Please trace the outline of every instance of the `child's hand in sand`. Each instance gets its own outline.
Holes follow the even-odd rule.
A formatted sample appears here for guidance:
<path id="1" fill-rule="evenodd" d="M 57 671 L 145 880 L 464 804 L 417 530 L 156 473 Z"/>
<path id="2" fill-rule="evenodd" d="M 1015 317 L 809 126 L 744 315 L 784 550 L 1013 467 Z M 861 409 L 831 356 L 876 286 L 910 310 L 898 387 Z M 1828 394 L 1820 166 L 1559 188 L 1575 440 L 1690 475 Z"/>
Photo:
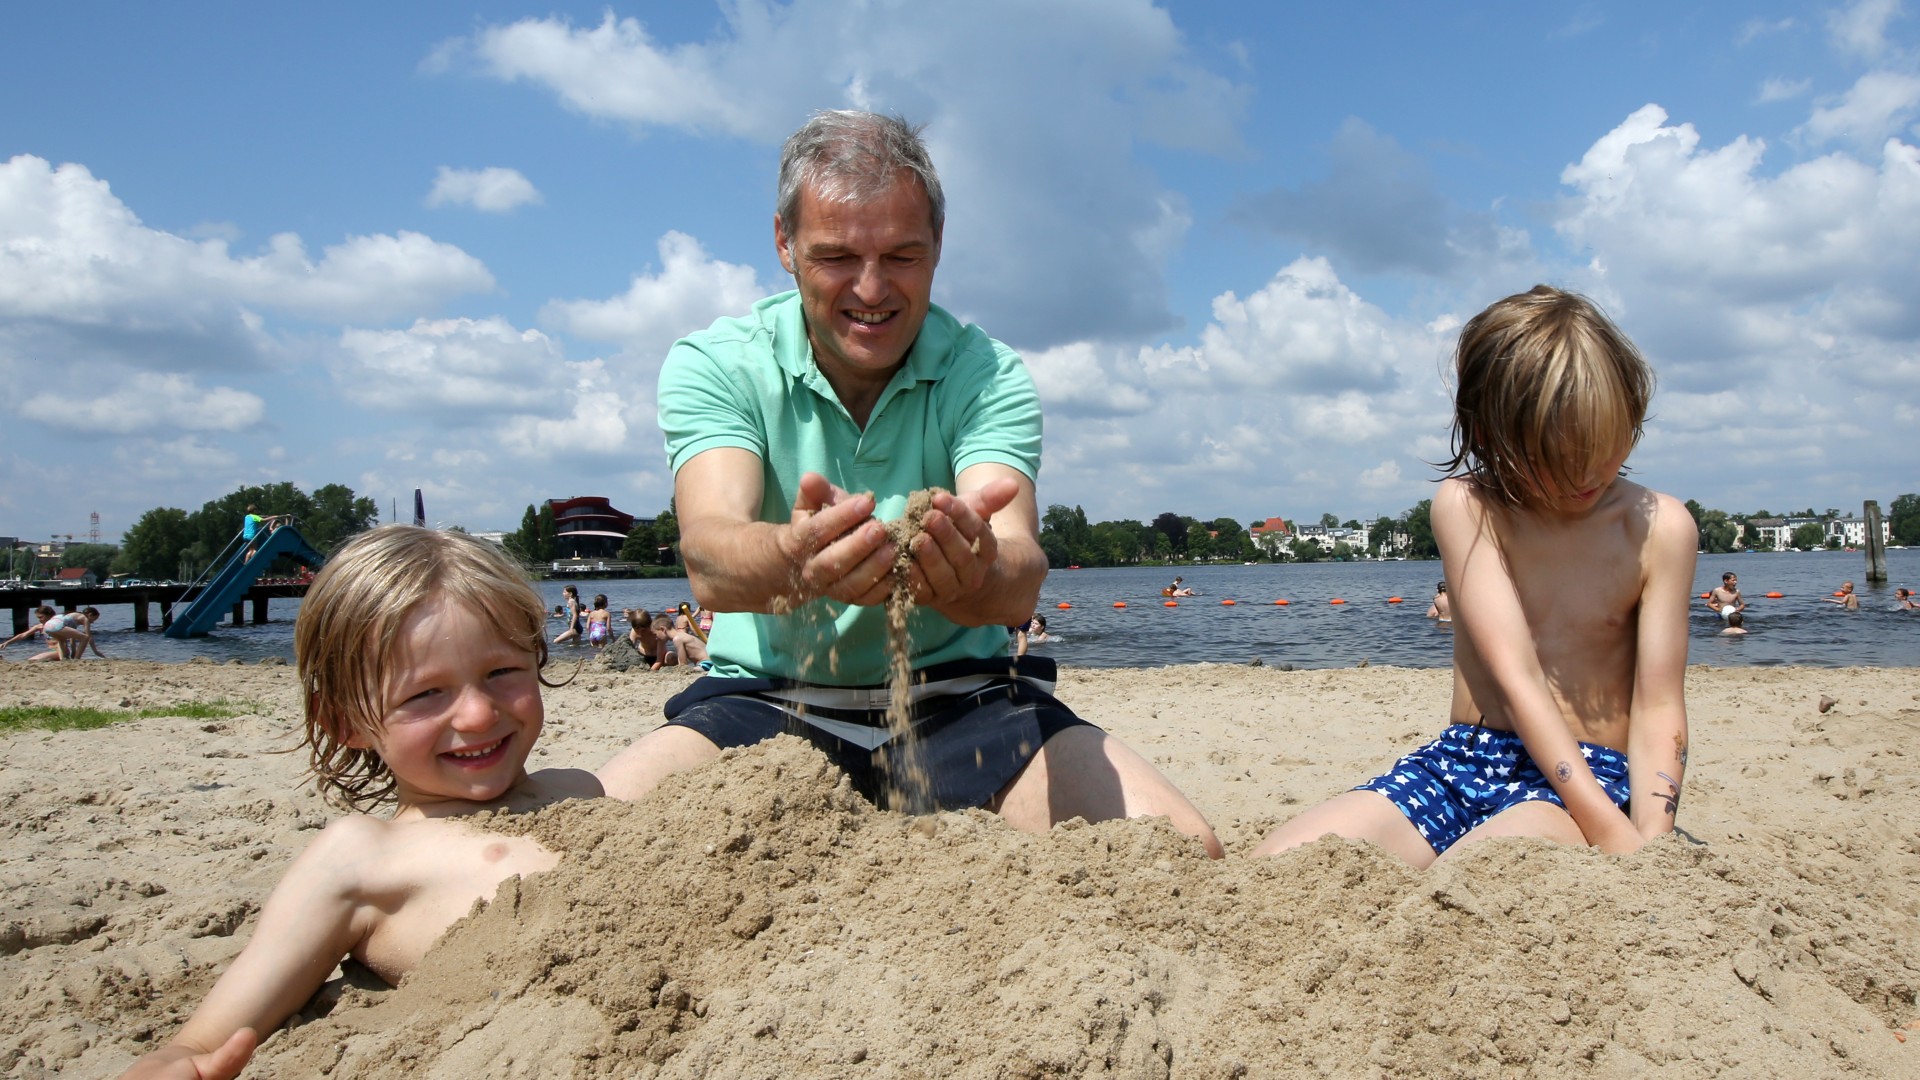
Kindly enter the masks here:
<path id="1" fill-rule="evenodd" d="M 217 1049 L 210 1052 L 197 1052 L 194 1048 L 175 1043 L 142 1058 L 123 1074 L 121 1080 L 229 1080 L 238 1076 L 251 1057 L 258 1044 L 258 1038 L 252 1028 L 240 1028 Z"/>

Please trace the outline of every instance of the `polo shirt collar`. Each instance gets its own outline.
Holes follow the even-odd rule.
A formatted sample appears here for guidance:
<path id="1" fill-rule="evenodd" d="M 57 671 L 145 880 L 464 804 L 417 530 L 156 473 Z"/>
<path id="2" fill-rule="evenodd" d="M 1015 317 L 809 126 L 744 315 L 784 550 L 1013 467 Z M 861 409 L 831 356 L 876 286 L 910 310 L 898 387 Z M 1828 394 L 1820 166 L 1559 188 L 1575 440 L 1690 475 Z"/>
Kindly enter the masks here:
<path id="1" fill-rule="evenodd" d="M 831 396 L 831 388 L 814 359 L 798 292 L 794 290 L 772 299 L 777 306 L 773 338 L 776 364 L 790 377 L 806 383 L 822 393 Z M 882 399 L 889 397 L 893 389 L 905 382 L 935 381 L 942 377 L 951 357 L 958 327 L 953 317 L 937 305 L 930 305 L 929 311 L 900 371 L 896 373 Z"/>

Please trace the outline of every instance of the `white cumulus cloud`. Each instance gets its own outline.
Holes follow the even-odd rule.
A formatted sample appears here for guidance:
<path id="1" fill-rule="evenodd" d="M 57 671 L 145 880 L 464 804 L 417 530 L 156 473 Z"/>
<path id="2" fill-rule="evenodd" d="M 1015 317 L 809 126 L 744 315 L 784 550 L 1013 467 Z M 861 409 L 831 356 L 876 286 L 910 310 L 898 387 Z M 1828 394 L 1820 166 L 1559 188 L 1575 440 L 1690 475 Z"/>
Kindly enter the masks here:
<path id="1" fill-rule="evenodd" d="M 427 200 L 429 206 L 461 205 L 492 213 L 503 213 L 527 204 L 537 204 L 543 201 L 541 194 L 523 174 L 513 168 L 491 167 L 479 169 L 462 169 L 440 166 Z"/>
<path id="2" fill-rule="evenodd" d="M 239 431 L 260 423 L 266 410 L 262 399 L 251 393 L 226 387 L 201 388 L 185 375 L 136 372 L 103 387 L 48 391 L 27 398 L 19 410 L 46 426 L 78 432 L 122 435 L 181 430 L 194 431 Z"/>
<path id="3" fill-rule="evenodd" d="M 658 241 L 659 270 L 652 274 L 635 274 L 626 293 L 604 300 L 555 300 L 541 310 L 542 322 L 579 337 L 618 343 L 633 357 L 657 363 L 676 339 L 725 315 L 740 315 L 770 291 L 759 284 L 753 268 L 713 259 L 693 237 L 671 230 Z"/>

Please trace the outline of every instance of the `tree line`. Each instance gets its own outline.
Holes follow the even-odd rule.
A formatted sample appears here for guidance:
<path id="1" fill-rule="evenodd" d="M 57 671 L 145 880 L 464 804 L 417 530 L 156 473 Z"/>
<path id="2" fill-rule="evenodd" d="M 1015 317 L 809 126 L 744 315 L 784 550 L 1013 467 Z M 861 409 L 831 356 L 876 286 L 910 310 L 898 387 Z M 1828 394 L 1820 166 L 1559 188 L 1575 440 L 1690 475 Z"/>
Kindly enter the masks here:
<path id="1" fill-rule="evenodd" d="M 1410 558 L 1434 558 L 1439 553 L 1431 529 L 1431 500 L 1424 500 L 1395 517 L 1382 516 L 1367 525 L 1326 512 L 1316 523 L 1329 529 L 1368 530 L 1364 547 L 1338 541 L 1329 549 L 1297 535 L 1298 522 L 1288 522 L 1289 538 L 1285 543 L 1258 544 L 1249 533 L 1263 518 L 1246 525 L 1228 516 L 1206 521 L 1172 512 L 1161 513 L 1150 522 L 1115 520 L 1090 524 L 1081 506 L 1049 505 L 1042 518 L 1040 541 L 1051 567 L 1106 567 L 1181 561 L 1201 562 L 1312 561 L 1382 556 L 1392 534 L 1401 533 L 1409 539 L 1405 553 Z"/>
<path id="2" fill-rule="evenodd" d="M 1694 519 L 1699 537 L 1699 550 L 1711 555 L 1736 551 L 1736 537 L 1742 548 L 1757 551 L 1775 550 L 1772 536 L 1757 533 L 1750 526 L 1753 521 L 1775 518 L 1812 518 L 1829 519 L 1847 516 L 1832 507 L 1819 514 L 1811 508 L 1777 514 L 1763 508 L 1750 514 L 1738 514 L 1704 507 L 1691 498 L 1684 504 Z M 1891 544 L 1920 547 L 1920 494 L 1908 493 L 1895 498 L 1885 514 Z M 1807 521 L 1796 528 L 1789 538 L 1789 546 L 1797 551 L 1840 546 L 1837 539 L 1830 540 L 1823 525 Z"/>
<path id="3" fill-rule="evenodd" d="M 676 563 L 679 538 L 677 519 L 671 506 L 650 522 L 643 518 L 636 518 L 617 556 L 618 560 L 649 565 L 671 566 Z M 556 519 L 550 502 L 538 506 L 528 505 L 518 529 L 504 534 L 502 542 L 509 552 L 528 564 L 548 563 L 562 556 Z"/>

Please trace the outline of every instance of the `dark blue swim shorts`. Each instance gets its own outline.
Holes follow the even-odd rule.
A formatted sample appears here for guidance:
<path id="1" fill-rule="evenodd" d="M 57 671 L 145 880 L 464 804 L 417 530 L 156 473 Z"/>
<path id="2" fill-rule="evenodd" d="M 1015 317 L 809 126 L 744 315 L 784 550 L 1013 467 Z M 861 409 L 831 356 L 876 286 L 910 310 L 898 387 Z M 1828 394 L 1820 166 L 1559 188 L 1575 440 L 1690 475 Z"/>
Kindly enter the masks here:
<path id="1" fill-rule="evenodd" d="M 1052 736 L 1071 727 L 1090 725 L 1052 695 L 1057 669 L 1051 658 L 1029 657 L 943 663 L 914 672 L 911 735 L 897 738 L 888 727 L 889 690 L 884 687 L 828 687 L 780 680 L 700 678 L 665 704 L 668 725 L 691 728 L 723 749 L 754 744 L 784 733 L 807 739 L 828 755 L 848 776 L 856 790 L 878 806 L 911 812 L 984 807 L 1013 779 Z"/>
<path id="2" fill-rule="evenodd" d="M 1565 808 L 1561 799 L 1527 753 L 1517 733 L 1457 723 L 1446 728 L 1435 740 L 1401 758 L 1389 772 L 1353 789 L 1378 791 L 1394 803 L 1438 854 L 1444 852 L 1468 832 L 1500 812 L 1524 801 L 1545 801 Z M 1628 809 L 1629 791 L 1626 754 L 1609 748 L 1584 742 L 1579 744 L 1586 763 L 1616 806 Z"/>

